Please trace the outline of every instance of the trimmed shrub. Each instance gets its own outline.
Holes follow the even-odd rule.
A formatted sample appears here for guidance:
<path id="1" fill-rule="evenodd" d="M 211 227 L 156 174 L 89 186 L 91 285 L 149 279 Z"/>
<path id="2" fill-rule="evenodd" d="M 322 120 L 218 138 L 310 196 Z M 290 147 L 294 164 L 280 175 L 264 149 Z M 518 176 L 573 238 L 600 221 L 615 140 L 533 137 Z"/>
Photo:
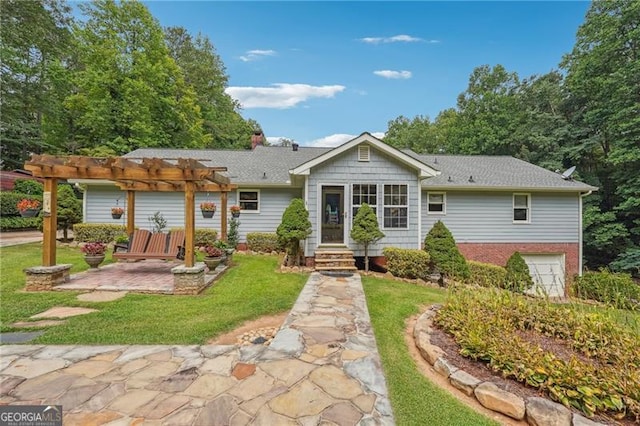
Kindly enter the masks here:
<path id="1" fill-rule="evenodd" d="M 386 266 L 388 271 L 396 277 L 414 279 L 418 278 L 425 279 L 429 276 L 430 260 L 429 254 L 422 250 L 414 249 L 404 249 L 393 247 L 387 247 L 383 249 L 383 253 L 386 259 Z"/>
<path id="2" fill-rule="evenodd" d="M 364 245 L 365 271 L 369 272 L 369 262 L 368 249 L 370 245 L 378 241 L 386 235 L 379 229 L 377 217 L 372 208 L 366 203 L 362 203 L 354 218 L 350 236 L 353 240 Z"/>
<path id="3" fill-rule="evenodd" d="M 640 310 L 640 286 L 633 281 L 630 274 L 622 273 L 612 273 L 607 270 L 602 270 L 598 272 L 587 272 L 582 277 L 578 277 L 573 287 L 576 296 L 583 299 L 589 299 L 598 301 L 620 309 Z"/>
<path id="4" fill-rule="evenodd" d="M 17 208 L 17 204 L 20 200 L 24 199 L 37 200 L 42 204 L 42 196 L 22 193 L 12 192 L 0 192 L 0 216 L 4 217 L 9 216 L 19 216 L 20 214 Z"/>
<path id="5" fill-rule="evenodd" d="M 117 236 L 126 233 L 126 227 L 122 225 L 98 223 L 81 223 L 73 225 L 74 241 L 79 242 L 99 242 L 108 243 L 114 241 Z"/>
<path id="6" fill-rule="evenodd" d="M 506 280 L 507 272 L 505 268 L 497 265 L 474 261 L 469 261 L 467 262 L 470 272 L 470 277 L 464 282 L 471 284 L 478 285 L 484 287 L 494 287 L 503 288 Z"/>
<path id="7" fill-rule="evenodd" d="M 309 220 L 309 213 L 306 208 L 303 200 L 299 198 L 291 199 L 290 204 L 283 213 L 281 222 L 277 229 L 277 234 L 281 245 L 286 248 L 287 253 L 286 262 L 286 266 L 299 266 L 301 263 L 301 258 L 303 254 L 299 243 L 311 234 L 312 226 Z"/>
<path id="8" fill-rule="evenodd" d="M 26 217 L 15 216 L 13 217 L 0 217 L 0 230 L 5 231 L 17 230 L 32 229 L 38 229 L 41 225 L 41 217 L 26 218 Z"/>
<path id="9" fill-rule="evenodd" d="M 264 252 L 281 251 L 282 249 L 278 242 L 278 237 L 276 233 L 251 232 L 247 234 L 247 243 L 248 249 L 253 251 L 260 252 Z"/>
<path id="10" fill-rule="evenodd" d="M 36 195 L 42 196 L 44 191 L 43 184 L 33 179 L 15 179 L 14 185 L 13 192 L 25 194 Z"/>
<path id="11" fill-rule="evenodd" d="M 201 247 L 209 245 L 213 245 L 217 239 L 217 230 L 208 228 L 196 228 L 194 233 L 195 247 Z M 172 228 L 171 227 L 171 231 L 180 230 L 184 230 L 184 228 L 180 227 Z"/>
<path id="12" fill-rule="evenodd" d="M 528 266 L 522 257 L 516 250 L 508 260 L 505 268 L 507 273 L 504 288 L 516 292 L 521 293 L 533 286 L 533 281 L 530 275 L 529 267 Z"/>
<path id="13" fill-rule="evenodd" d="M 469 268 L 465 259 L 460 252 L 451 233 L 442 221 L 437 221 L 427 235 L 424 242 L 425 249 L 430 256 L 432 267 L 437 268 L 444 276 L 460 279 L 467 279 L 469 276 Z"/>

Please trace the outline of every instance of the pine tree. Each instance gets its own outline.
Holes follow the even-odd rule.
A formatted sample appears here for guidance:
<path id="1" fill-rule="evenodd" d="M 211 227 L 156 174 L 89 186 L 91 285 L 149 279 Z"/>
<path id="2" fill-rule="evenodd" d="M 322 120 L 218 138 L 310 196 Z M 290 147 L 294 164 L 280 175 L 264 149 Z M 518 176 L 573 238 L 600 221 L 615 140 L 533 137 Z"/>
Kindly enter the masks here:
<path id="1" fill-rule="evenodd" d="M 350 235 L 353 240 L 364 245 L 365 263 L 365 271 L 369 272 L 369 264 L 368 249 L 370 245 L 378 241 L 386 235 L 379 229 L 378 221 L 374 211 L 367 203 L 363 203 L 359 209 L 354 219 Z"/>
<path id="2" fill-rule="evenodd" d="M 292 200 L 290 204 L 283 214 L 281 223 L 277 229 L 277 233 L 280 244 L 286 249 L 287 253 L 286 266 L 293 266 L 291 265 L 299 266 L 301 254 L 300 242 L 308 237 L 311 233 L 311 223 L 309 220 L 309 214 L 302 199 L 297 198 Z"/>
<path id="3" fill-rule="evenodd" d="M 460 279 L 464 279 L 470 277 L 470 271 L 465 259 L 456 246 L 455 241 L 451 233 L 442 221 L 437 221 L 427 235 L 425 239 L 425 250 L 430 254 L 432 265 L 440 270 L 440 272 L 446 276 Z"/>
<path id="4" fill-rule="evenodd" d="M 57 203 L 57 219 L 58 229 L 63 230 L 63 240 L 68 241 L 68 230 L 72 228 L 73 224 L 82 222 L 83 217 L 82 212 L 82 202 L 77 197 L 72 187 L 66 184 L 58 186 Z"/>
<path id="5" fill-rule="evenodd" d="M 506 268 L 507 273 L 506 276 L 505 288 L 506 288 L 512 291 L 521 293 L 526 290 L 532 287 L 534 283 L 530 275 L 529 267 L 528 266 L 518 251 L 515 251 L 507 261 Z"/>

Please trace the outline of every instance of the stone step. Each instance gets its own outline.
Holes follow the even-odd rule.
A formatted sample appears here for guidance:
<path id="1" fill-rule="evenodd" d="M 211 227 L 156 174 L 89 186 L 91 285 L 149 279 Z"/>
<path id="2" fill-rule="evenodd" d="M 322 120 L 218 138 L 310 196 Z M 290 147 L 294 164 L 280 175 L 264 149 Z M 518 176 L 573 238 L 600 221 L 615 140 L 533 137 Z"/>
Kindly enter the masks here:
<path id="1" fill-rule="evenodd" d="M 344 258 L 316 258 L 315 262 L 318 263 L 325 263 L 338 262 L 351 263 L 355 263 L 355 259 L 346 257 Z"/>
<path id="2" fill-rule="evenodd" d="M 353 256 L 353 251 L 345 249 L 334 249 L 331 250 L 327 249 L 322 249 L 324 250 L 316 250 L 315 255 L 316 253 L 316 256 L 320 255 L 333 254 L 348 255 Z"/>
<path id="3" fill-rule="evenodd" d="M 316 266 L 316 270 L 319 271 L 357 271 L 357 268 L 354 266 Z"/>

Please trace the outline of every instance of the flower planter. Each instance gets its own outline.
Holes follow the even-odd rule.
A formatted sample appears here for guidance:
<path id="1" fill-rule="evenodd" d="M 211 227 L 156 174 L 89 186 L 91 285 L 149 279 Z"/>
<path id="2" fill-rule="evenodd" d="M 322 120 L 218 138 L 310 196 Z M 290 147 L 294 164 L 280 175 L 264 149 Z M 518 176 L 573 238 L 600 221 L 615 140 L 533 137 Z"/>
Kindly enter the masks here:
<path id="1" fill-rule="evenodd" d="M 212 218 L 214 215 L 215 211 L 211 211 L 203 210 L 201 212 L 203 217 L 206 218 Z"/>
<path id="2" fill-rule="evenodd" d="M 40 209 L 27 209 L 25 210 L 20 210 L 20 215 L 23 217 L 31 218 L 32 217 L 36 217 L 39 213 Z"/>
<path id="3" fill-rule="evenodd" d="M 122 213 L 113 213 L 111 214 L 113 219 L 120 219 L 122 217 Z"/>
<path id="4" fill-rule="evenodd" d="M 240 216 L 240 212 L 231 212 L 233 218 L 239 218 Z"/>
<path id="5" fill-rule="evenodd" d="M 204 262 L 210 271 L 213 271 L 224 259 L 224 257 L 204 257 Z"/>
<path id="6" fill-rule="evenodd" d="M 91 268 L 98 268 L 99 265 L 103 262 L 105 258 L 105 254 L 100 254 L 102 255 L 86 255 L 85 254 L 84 259 Z"/>

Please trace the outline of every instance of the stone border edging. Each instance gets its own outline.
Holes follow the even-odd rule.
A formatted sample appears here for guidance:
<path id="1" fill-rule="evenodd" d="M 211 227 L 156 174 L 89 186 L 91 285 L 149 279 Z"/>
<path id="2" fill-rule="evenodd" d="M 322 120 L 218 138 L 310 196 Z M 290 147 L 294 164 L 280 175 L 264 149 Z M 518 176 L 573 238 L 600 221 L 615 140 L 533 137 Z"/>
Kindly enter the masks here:
<path id="1" fill-rule="evenodd" d="M 428 308 L 416 321 L 413 335 L 415 344 L 423 358 L 441 375 L 448 379 L 450 384 L 468 396 L 474 396 L 482 406 L 488 409 L 508 416 L 518 420 L 526 420 L 528 424 L 539 426 L 605 426 L 605 424 L 592 421 L 585 417 L 568 409 L 563 405 L 553 402 L 546 398 L 534 397 L 522 398 L 510 392 L 502 390 L 493 382 L 480 380 L 463 370 L 456 367 L 449 363 L 441 347 L 431 344 L 430 338 L 433 328 L 433 319 L 441 305 L 435 304 Z"/>

